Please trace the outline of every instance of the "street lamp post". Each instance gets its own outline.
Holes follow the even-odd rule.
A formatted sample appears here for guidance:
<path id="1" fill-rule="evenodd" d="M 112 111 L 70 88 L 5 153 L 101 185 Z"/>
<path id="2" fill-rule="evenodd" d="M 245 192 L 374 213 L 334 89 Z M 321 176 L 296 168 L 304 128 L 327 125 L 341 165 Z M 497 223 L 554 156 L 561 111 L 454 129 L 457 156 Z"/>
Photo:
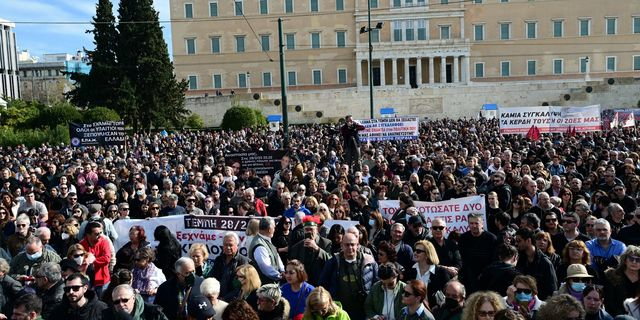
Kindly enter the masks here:
<path id="1" fill-rule="evenodd" d="M 373 78 L 372 73 L 373 69 L 372 64 L 372 53 L 373 49 L 372 44 L 372 30 L 377 30 L 381 29 L 384 23 L 379 22 L 374 29 L 371 28 L 371 8 L 370 4 L 371 0 L 367 0 L 368 26 L 360 28 L 360 34 L 368 33 L 368 78 L 369 86 L 370 114 L 370 118 L 373 119 L 374 117 L 374 112 L 373 89 Z"/>

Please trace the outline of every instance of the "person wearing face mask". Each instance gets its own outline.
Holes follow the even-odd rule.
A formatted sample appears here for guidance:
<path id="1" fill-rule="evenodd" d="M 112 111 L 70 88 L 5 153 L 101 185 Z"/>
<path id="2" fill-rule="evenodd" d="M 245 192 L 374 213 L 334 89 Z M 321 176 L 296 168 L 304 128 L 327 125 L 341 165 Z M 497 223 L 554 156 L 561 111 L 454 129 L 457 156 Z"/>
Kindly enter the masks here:
<path id="1" fill-rule="evenodd" d="M 445 298 L 443 304 L 434 308 L 434 316 L 436 319 L 449 320 L 459 320 L 461 319 L 466 297 L 466 291 L 464 285 L 457 280 L 450 280 L 444 287 L 443 291 Z"/>
<path id="2" fill-rule="evenodd" d="M 583 297 L 583 292 L 586 286 L 590 284 L 594 277 L 589 274 L 585 266 L 581 264 L 571 264 L 567 269 L 567 275 L 564 283 L 560 287 L 558 291 L 554 294 L 568 294 L 572 296 L 578 300 L 578 301 L 582 301 Z"/>
<path id="3" fill-rule="evenodd" d="M 187 314 L 189 298 L 201 295 L 200 286 L 204 279 L 195 275 L 195 263 L 190 257 L 182 257 L 175 262 L 175 268 L 176 276 L 163 283 L 158 287 L 154 304 L 160 306 L 169 320 L 185 319 Z"/>
<path id="4" fill-rule="evenodd" d="M 378 272 L 378 276 L 380 280 L 373 285 L 365 301 L 365 312 L 367 319 L 378 320 L 388 320 L 401 319 L 402 316 L 401 311 L 403 306 L 402 299 L 402 293 L 406 285 L 405 283 L 399 280 L 399 271 L 393 263 L 386 263 L 379 266 Z"/>
<path id="5" fill-rule="evenodd" d="M 19 281 L 30 281 L 35 272 L 43 263 L 50 262 L 59 263 L 61 260 L 60 256 L 56 253 L 45 248 L 40 239 L 34 236 L 28 238 L 24 251 L 15 256 L 11 262 L 11 267 L 9 274 L 15 279 Z"/>
<path id="6" fill-rule="evenodd" d="M 535 319 L 535 316 L 540 307 L 545 303 L 538 298 L 537 285 L 535 278 L 524 275 L 519 275 L 514 278 L 513 283 L 507 290 L 507 296 L 504 298 L 506 303 L 509 308 L 522 314 L 527 319 Z"/>

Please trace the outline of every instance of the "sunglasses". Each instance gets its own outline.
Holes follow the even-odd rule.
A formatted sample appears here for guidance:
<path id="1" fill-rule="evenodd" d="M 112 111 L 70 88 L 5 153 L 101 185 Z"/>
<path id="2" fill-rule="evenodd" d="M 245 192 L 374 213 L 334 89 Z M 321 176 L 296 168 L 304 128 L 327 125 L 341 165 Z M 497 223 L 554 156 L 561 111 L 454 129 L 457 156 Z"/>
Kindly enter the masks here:
<path id="1" fill-rule="evenodd" d="M 421 249 L 416 249 L 415 248 L 414 253 L 418 253 L 422 254 L 427 252 L 426 251 Z"/>
<path id="2" fill-rule="evenodd" d="M 131 298 L 121 298 L 123 299 L 119 299 L 113 300 L 113 304 L 116 305 L 120 305 L 118 304 L 124 303 L 124 304 L 128 303 L 129 300 L 131 300 Z"/>
<path id="3" fill-rule="evenodd" d="M 76 285 L 72 286 L 65 286 L 63 289 L 65 293 L 69 293 L 71 291 L 76 292 L 80 290 L 83 286 L 84 285 Z"/>
<path id="4" fill-rule="evenodd" d="M 551 219 L 545 219 L 546 222 L 555 222 L 558 220 L 554 218 Z"/>
<path id="5" fill-rule="evenodd" d="M 431 229 L 437 231 L 441 231 L 445 229 L 445 227 L 443 226 L 432 226 Z"/>
<path id="6" fill-rule="evenodd" d="M 640 257 L 636 256 L 628 256 L 627 259 L 629 262 L 640 263 Z"/>
<path id="7" fill-rule="evenodd" d="M 521 293 L 530 294 L 532 293 L 532 290 L 530 289 L 525 289 L 517 288 L 516 291 L 517 294 L 523 294 Z"/>
<path id="8" fill-rule="evenodd" d="M 405 298 L 406 297 L 413 296 L 414 294 L 405 290 L 404 290 L 402 294 Z"/>
<path id="9" fill-rule="evenodd" d="M 83 254 L 76 254 L 72 256 L 75 258 L 83 257 L 85 255 Z"/>

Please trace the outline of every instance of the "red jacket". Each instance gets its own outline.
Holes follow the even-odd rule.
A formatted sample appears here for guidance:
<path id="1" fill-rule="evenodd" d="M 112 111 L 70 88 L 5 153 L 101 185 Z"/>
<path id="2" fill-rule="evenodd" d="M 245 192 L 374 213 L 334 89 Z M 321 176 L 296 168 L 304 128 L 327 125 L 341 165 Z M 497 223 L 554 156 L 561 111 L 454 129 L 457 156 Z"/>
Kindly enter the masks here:
<path id="1" fill-rule="evenodd" d="M 102 286 L 110 282 L 109 263 L 111 259 L 111 251 L 109 243 L 104 237 L 101 237 L 99 241 L 92 248 L 89 244 L 86 237 L 79 243 L 84 247 L 84 249 L 91 253 L 95 256 L 95 260 L 93 264 L 95 272 L 95 279 L 93 285 L 96 286 Z"/>
<path id="2" fill-rule="evenodd" d="M 262 216 L 267 216 L 267 209 L 265 203 L 260 199 L 255 198 L 255 208 L 258 214 Z"/>

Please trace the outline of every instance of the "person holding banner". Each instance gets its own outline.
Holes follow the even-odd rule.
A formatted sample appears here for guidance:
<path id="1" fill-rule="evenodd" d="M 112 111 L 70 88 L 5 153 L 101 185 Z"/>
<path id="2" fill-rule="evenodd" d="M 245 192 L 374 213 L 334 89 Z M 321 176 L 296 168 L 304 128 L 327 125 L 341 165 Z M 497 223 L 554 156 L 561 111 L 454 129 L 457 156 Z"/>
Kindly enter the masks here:
<path id="1" fill-rule="evenodd" d="M 345 117 L 345 124 L 341 127 L 340 131 L 343 138 L 343 143 L 345 154 L 344 159 L 346 164 L 347 164 L 355 171 L 361 171 L 360 162 L 360 144 L 359 131 L 365 130 L 365 127 L 359 123 L 353 120 L 352 114 Z"/>

